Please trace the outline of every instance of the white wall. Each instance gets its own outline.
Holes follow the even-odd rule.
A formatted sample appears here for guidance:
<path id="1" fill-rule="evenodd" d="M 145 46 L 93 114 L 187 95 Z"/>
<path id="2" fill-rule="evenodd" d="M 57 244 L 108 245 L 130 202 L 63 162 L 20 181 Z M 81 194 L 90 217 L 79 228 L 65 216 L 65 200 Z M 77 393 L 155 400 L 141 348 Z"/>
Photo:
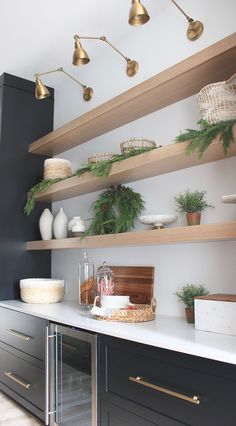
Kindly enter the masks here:
<path id="1" fill-rule="evenodd" d="M 80 78 L 95 89 L 94 99 L 89 103 L 82 103 L 80 90 L 69 81 L 56 93 L 55 122 L 57 127 L 118 94 L 226 36 L 235 31 L 236 0 L 227 0 L 223 2 L 211 0 L 184 0 L 180 2 L 190 16 L 203 21 L 205 25 L 205 32 L 198 41 L 189 42 L 186 37 L 186 21 L 172 5 L 144 27 L 135 28 L 132 37 L 120 40 L 119 47 L 129 56 L 140 61 L 140 73 L 132 79 L 126 77 L 121 59 L 108 48 L 104 50 L 104 54 L 79 73 Z M 154 265 L 156 269 L 155 284 L 155 295 L 157 299 L 159 314 L 183 316 L 183 307 L 173 294 L 180 286 L 188 282 L 205 284 L 212 292 L 235 292 L 235 281 L 236 269 L 235 262 L 236 242 L 221 242 L 219 243 L 189 244 L 130 248 L 97 249 L 89 250 L 89 258 L 98 266 L 105 260 L 112 265 Z M 232 158 L 136 182 L 129 184 L 133 189 L 141 193 L 145 199 L 146 213 L 172 212 L 175 208 L 173 199 L 176 194 L 186 188 L 207 190 L 209 200 L 216 206 L 203 214 L 202 223 L 236 220 L 236 206 L 221 204 L 221 198 L 223 194 L 235 193 L 236 158 Z M 179 132 L 187 127 L 195 126 L 199 116 L 198 107 L 194 96 L 106 134 L 63 154 L 63 157 L 71 160 L 75 169 L 87 160 L 88 153 L 114 151 L 119 153 L 119 144 L 123 139 L 133 136 L 146 136 L 154 139 L 161 145 L 169 144 Z M 82 255 L 81 250 L 53 252 L 52 271 L 53 276 L 64 277 L 68 282 L 68 300 L 78 300 L 77 265 Z M 89 207 L 99 194 L 93 193 L 69 200 L 53 204 L 54 213 L 62 205 L 69 217 L 80 215 L 86 219 L 90 216 Z M 185 224 L 184 218 L 179 218 L 177 225 Z M 142 229 L 146 226 L 137 223 L 137 229 Z M 118 18 L 114 25 L 119 24 Z"/>

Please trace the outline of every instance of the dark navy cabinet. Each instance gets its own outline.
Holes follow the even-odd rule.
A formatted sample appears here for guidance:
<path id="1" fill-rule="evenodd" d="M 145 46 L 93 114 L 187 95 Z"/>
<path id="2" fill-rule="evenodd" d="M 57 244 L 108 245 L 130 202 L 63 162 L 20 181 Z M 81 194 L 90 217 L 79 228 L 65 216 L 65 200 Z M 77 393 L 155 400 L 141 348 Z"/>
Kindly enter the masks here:
<path id="1" fill-rule="evenodd" d="M 42 211 L 47 205 L 39 203 L 32 214 L 28 218 L 23 212 L 28 189 L 42 178 L 44 161 L 45 157 L 28 154 L 28 147 L 30 143 L 53 130 L 53 96 L 43 101 L 37 101 L 34 95 L 35 83 L 9 74 L 4 73 L 0 78 L 0 300 L 15 299 L 19 297 L 19 288 L 18 283 L 21 278 L 34 277 L 50 277 L 51 267 L 51 255 L 49 251 L 41 252 L 26 252 L 25 247 L 25 241 L 39 239 L 38 220 Z"/>
<path id="2" fill-rule="evenodd" d="M 236 380 L 236 366 L 219 362 L 144 345 L 110 337 L 102 336 L 100 342 L 101 419 L 101 426 L 136 426 L 140 425 L 177 426 L 181 425 L 194 426 L 221 426 L 225 424 L 229 426 L 235 426 Z"/>

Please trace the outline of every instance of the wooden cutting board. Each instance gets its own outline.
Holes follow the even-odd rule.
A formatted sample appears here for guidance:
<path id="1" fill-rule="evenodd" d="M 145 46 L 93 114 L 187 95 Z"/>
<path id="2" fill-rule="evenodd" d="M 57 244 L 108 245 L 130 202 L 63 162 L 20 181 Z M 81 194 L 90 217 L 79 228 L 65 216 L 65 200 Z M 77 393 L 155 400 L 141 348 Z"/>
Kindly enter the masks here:
<path id="1" fill-rule="evenodd" d="M 108 265 L 113 271 L 115 275 L 115 294 L 120 295 L 129 295 L 132 303 L 150 304 L 152 297 L 153 299 L 154 276 L 155 268 L 148 266 L 112 266 Z"/>

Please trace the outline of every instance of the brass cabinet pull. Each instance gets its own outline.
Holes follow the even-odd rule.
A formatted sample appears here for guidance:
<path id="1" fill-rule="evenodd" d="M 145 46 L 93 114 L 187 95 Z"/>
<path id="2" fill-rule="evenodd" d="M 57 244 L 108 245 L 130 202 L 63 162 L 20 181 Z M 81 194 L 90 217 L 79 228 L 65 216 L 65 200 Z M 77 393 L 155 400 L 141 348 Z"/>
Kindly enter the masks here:
<path id="1" fill-rule="evenodd" d="M 25 341 L 30 341 L 28 340 L 32 339 L 32 337 L 25 335 L 15 330 L 10 329 L 6 331 L 8 332 L 8 333 Z"/>
<path id="2" fill-rule="evenodd" d="M 4 373 L 7 377 L 21 386 L 26 389 L 29 389 L 31 386 L 31 384 L 25 382 L 14 374 L 10 372 L 4 372 Z"/>
<path id="3" fill-rule="evenodd" d="M 180 399 L 184 400 L 193 404 L 199 405 L 200 403 L 200 397 L 198 396 L 188 396 L 159 386 L 155 385 L 144 380 L 143 379 L 142 377 L 138 376 L 136 377 L 129 377 L 129 380 L 136 383 L 152 389 L 169 395 Z"/>

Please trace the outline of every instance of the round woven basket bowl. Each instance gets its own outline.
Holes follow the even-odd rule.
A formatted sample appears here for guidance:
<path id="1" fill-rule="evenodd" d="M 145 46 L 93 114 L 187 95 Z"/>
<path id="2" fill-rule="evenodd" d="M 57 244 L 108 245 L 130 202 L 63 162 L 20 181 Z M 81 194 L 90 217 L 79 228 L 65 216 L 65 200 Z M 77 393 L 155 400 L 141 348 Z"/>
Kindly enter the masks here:
<path id="1" fill-rule="evenodd" d="M 132 138 L 130 139 L 129 139 L 120 143 L 120 145 L 121 153 L 124 154 L 128 153 L 131 149 L 132 150 L 143 148 L 152 149 L 156 148 L 156 143 L 154 140 L 143 138 Z"/>
<path id="2" fill-rule="evenodd" d="M 112 160 L 112 159 L 115 154 L 116 153 L 110 152 L 106 152 L 108 153 L 97 153 L 89 155 L 88 159 L 88 163 L 98 163 L 102 161 L 108 161 Z"/>
<path id="3" fill-rule="evenodd" d="M 44 165 L 44 179 L 47 180 L 61 178 L 66 178 L 71 176 L 72 175 L 71 164 L 69 160 L 57 158 L 51 158 L 53 159 L 49 159 L 45 160 Z"/>
<path id="4" fill-rule="evenodd" d="M 24 302 L 28 303 L 39 304 L 45 304 L 56 303 L 62 301 L 64 296 L 64 280 L 48 279 L 40 279 L 34 278 L 36 279 L 24 279 L 20 280 L 20 288 L 21 298 Z"/>
<path id="5" fill-rule="evenodd" d="M 209 124 L 213 124 L 222 121 L 232 120 L 236 119 L 236 73 L 231 78 L 226 81 L 209 84 L 202 89 L 197 96 L 198 103 L 199 105 L 202 118 L 208 122 Z"/>

